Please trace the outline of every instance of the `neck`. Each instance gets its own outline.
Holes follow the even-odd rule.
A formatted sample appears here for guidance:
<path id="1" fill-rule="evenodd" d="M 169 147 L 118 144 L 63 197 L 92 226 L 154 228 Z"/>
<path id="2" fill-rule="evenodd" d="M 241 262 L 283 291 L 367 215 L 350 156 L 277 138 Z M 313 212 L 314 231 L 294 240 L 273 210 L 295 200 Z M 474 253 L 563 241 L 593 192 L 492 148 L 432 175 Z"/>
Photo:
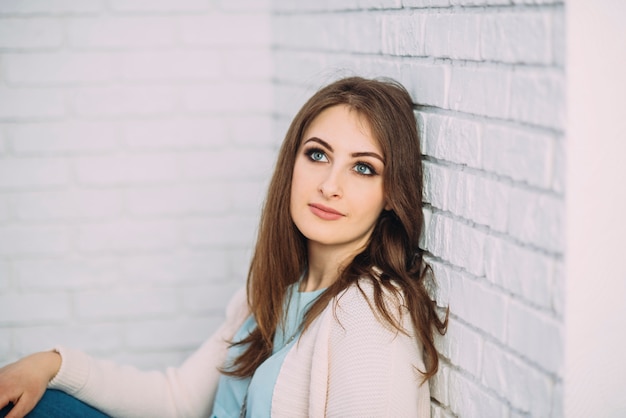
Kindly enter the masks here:
<path id="1" fill-rule="evenodd" d="M 308 249 L 308 270 L 303 282 L 301 291 L 308 292 L 326 288 L 333 284 L 338 278 L 340 273 L 361 249 L 357 250 L 325 246 L 309 242 Z"/>

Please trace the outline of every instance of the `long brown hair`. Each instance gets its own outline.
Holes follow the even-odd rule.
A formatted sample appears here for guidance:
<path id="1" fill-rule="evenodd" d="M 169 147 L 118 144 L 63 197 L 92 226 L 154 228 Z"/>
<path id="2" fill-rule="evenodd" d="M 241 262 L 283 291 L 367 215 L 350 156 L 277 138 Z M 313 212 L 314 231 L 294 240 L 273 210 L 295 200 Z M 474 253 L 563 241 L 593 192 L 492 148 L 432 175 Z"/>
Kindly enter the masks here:
<path id="1" fill-rule="evenodd" d="M 435 329 L 443 335 L 447 326 L 447 311 L 443 320 L 438 316 L 436 303 L 429 294 L 427 282 L 431 277 L 429 268 L 423 259 L 418 243 L 423 226 L 422 201 L 422 170 L 419 141 L 412 100 L 404 87 L 393 80 L 371 80 L 358 77 L 349 77 L 337 81 L 321 89 L 307 101 L 292 121 L 281 148 L 261 217 L 257 241 L 248 276 L 247 286 L 249 307 L 258 325 L 248 337 L 235 343 L 248 346 L 223 372 L 229 375 L 241 377 L 251 376 L 260 364 L 272 354 L 274 336 L 283 314 L 283 305 L 289 286 L 297 282 L 307 268 L 307 249 L 306 240 L 293 223 L 289 212 L 291 181 L 297 153 L 304 133 L 311 123 L 324 109 L 341 104 L 348 105 L 368 120 L 374 137 L 378 140 L 386 160 L 383 183 L 386 200 L 392 210 L 382 212 L 365 249 L 354 258 L 340 274 L 337 280 L 323 293 L 307 312 L 304 323 L 305 330 L 333 299 L 349 286 L 367 278 L 373 284 L 375 308 L 383 319 L 401 332 L 406 332 L 386 305 L 384 295 L 390 293 L 397 296 L 408 309 L 417 336 L 423 345 L 426 368 L 423 379 L 427 379 L 436 373 L 438 366 L 438 355 L 433 341 Z"/>

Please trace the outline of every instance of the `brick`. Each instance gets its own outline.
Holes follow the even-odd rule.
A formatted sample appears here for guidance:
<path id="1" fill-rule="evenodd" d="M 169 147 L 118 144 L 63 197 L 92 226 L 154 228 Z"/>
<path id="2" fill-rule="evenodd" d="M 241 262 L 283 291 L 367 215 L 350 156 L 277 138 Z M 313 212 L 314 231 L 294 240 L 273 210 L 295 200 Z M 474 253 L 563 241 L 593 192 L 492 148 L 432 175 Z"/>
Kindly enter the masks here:
<path id="1" fill-rule="evenodd" d="M 17 155 L 23 155 L 81 153 L 96 153 L 106 151 L 111 151 L 117 148 L 119 133 L 115 124 L 108 122 L 75 121 L 24 123 L 7 126 L 6 130 L 8 139 L 10 139 L 12 147 Z"/>
<path id="2" fill-rule="evenodd" d="M 396 9 L 402 7 L 402 0 L 358 0 L 358 7 L 364 9 Z"/>
<path id="3" fill-rule="evenodd" d="M 424 8 L 439 7 L 445 7 L 450 5 L 450 0 L 402 0 L 403 6 L 408 7 L 420 7 Z"/>
<path id="4" fill-rule="evenodd" d="M 399 81 L 405 85 L 415 103 L 422 105 L 427 105 L 444 108 L 448 108 L 448 99 L 450 88 L 450 67 L 443 64 L 428 64 L 417 62 L 410 62 L 402 65 Z"/>
<path id="5" fill-rule="evenodd" d="M 439 368 L 436 374 L 429 381 L 431 399 L 432 398 L 436 400 L 441 404 L 444 405 L 449 405 L 450 370 L 451 370 L 449 366 L 446 362 L 440 362 Z"/>
<path id="6" fill-rule="evenodd" d="M 264 116 L 246 115 L 239 115 L 229 118 L 225 118 L 228 128 L 228 140 L 234 144 L 256 148 L 270 148 L 275 150 L 282 141 L 282 135 L 278 136 L 273 134 L 273 122 L 272 118 Z"/>
<path id="7" fill-rule="evenodd" d="M 194 348 L 199 346 L 210 335 L 210 330 L 215 329 L 222 322 L 222 318 L 209 318 L 188 318 L 156 320 L 128 323 L 123 326 L 124 338 L 128 346 L 132 349 L 157 349 L 161 350 L 166 349 Z"/>
<path id="8" fill-rule="evenodd" d="M 567 145 L 562 136 L 555 141 L 554 147 L 552 169 L 551 184 L 550 182 L 551 189 L 560 194 L 564 194 L 565 190 L 567 170 Z"/>
<path id="9" fill-rule="evenodd" d="M 453 313 L 468 323 L 476 327 L 500 341 L 505 341 L 507 324 L 510 329 L 511 325 L 507 321 L 509 306 L 508 299 L 505 294 L 494 289 L 478 280 L 467 277 L 461 274 L 457 274 L 452 277 L 450 288 L 450 308 Z M 468 301 L 476 301 L 476 303 L 468 303 Z"/>
<path id="10" fill-rule="evenodd" d="M 181 157 L 182 173 L 183 179 L 190 180 L 209 180 L 226 179 L 247 180 L 263 178 L 264 179 L 269 177 L 275 160 L 275 154 L 274 150 L 254 149 L 227 149 L 214 152 L 196 152 L 187 154 Z"/>
<path id="11" fill-rule="evenodd" d="M 452 412 L 458 416 L 471 418 L 492 417 L 500 417 L 507 416 L 507 405 L 502 403 L 477 384 L 457 371 L 450 370 L 449 385 L 450 401 L 449 406 Z"/>
<path id="12" fill-rule="evenodd" d="M 69 46 L 79 48 L 117 48 L 162 47 L 175 45 L 176 27 L 174 19 L 166 17 L 149 16 L 99 17 L 80 17 L 67 19 L 66 24 L 67 37 Z"/>
<path id="13" fill-rule="evenodd" d="M 466 67 L 452 66 L 449 96 L 449 108 L 453 110 L 486 116 L 504 118 L 508 117 L 509 90 L 511 76 L 507 70 L 498 68 L 464 66 Z"/>
<path id="14" fill-rule="evenodd" d="M 95 13 L 104 10 L 104 0 L 82 0 L 78 2 L 71 0 L 57 0 L 53 1 L 31 0 L 23 0 L 16 2 L 4 2 L 0 8 L 0 15 L 8 14 L 15 15 L 48 14 L 68 14 Z"/>
<path id="15" fill-rule="evenodd" d="M 147 318 L 159 316 L 170 316 L 177 311 L 177 298 L 171 289 L 139 289 L 120 288 L 116 289 L 94 291 L 88 290 L 74 293 L 75 311 L 78 318 L 103 320 L 120 319 L 126 320 L 140 318 Z"/>
<path id="16" fill-rule="evenodd" d="M 18 288 L 24 290 L 64 290 L 87 289 L 112 285 L 119 275 L 118 261 L 110 257 L 85 257 L 67 256 L 62 258 L 22 259 L 14 261 L 15 281 Z"/>
<path id="17" fill-rule="evenodd" d="M 552 166 L 554 144 L 555 140 L 553 136 L 542 133 L 495 125 L 486 125 L 483 136 L 482 158 L 484 169 L 501 175 L 539 187 L 548 187 L 552 174 L 551 170 Z"/>
<path id="18" fill-rule="evenodd" d="M 518 68 L 512 75 L 511 84 L 511 104 L 510 117 L 519 121 L 539 126 L 562 130 L 565 125 L 565 77 L 561 70 L 531 69 L 522 70 Z"/>
<path id="19" fill-rule="evenodd" d="M 129 213 L 133 215 L 154 215 L 223 214 L 227 212 L 231 205 L 229 199 L 224 199 L 227 189 L 223 183 L 211 183 L 196 186 L 178 185 L 128 189 L 125 193 L 125 198 Z"/>
<path id="20" fill-rule="evenodd" d="M 459 200 L 454 209 L 467 218 L 478 224 L 487 226 L 491 229 L 500 232 L 506 231 L 509 213 L 508 209 L 509 199 L 511 188 L 506 184 L 497 180 L 477 175 L 468 175 L 466 183 L 467 187 L 463 200 Z"/>
<path id="21" fill-rule="evenodd" d="M 123 207 L 122 194 L 117 190 L 81 190 L 73 189 L 71 190 L 47 191 L 16 193 L 12 198 L 16 218 L 22 220 L 65 220 L 88 219 L 104 219 L 116 217 L 122 214 Z"/>
<path id="22" fill-rule="evenodd" d="M 560 253 L 564 248 L 564 200 L 560 197 L 519 188 L 513 188 L 510 193 L 508 224 L 507 229 L 510 235 L 524 243 L 530 244 L 549 251 Z"/>
<path id="23" fill-rule="evenodd" d="M 206 112 L 222 114 L 223 113 L 237 113 L 246 112 L 269 113 L 273 96 L 272 88 L 267 83 L 253 82 L 242 82 L 238 83 L 223 83 L 208 85 L 189 87 L 183 89 L 183 102 L 186 109 L 192 112 Z M 247 99 L 242 101 L 242 96 Z"/>
<path id="24" fill-rule="evenodd" d="M 255 80 L 270 80 L 274 75 L 274 59 L 272 53 L 268 48 L 258 47 L 253 49 L 245 48 L 230 49 L 219 57 L 222 67 L 222 72 L 229 78 L 236 79 Z"/>
<path id="25" fill-rule="evenodd" d="M 432 291 L 432 297 L 437 303 L 437 307 L 448 307 L 450 303 L 450 290 L 453 283 L 457 279 L 457 275 L 450 267 L 435 261 L 429 258 L 426 262 L 431 266 L 434 276 L 435 289 Z"/>
<path id="26" fill-rule="evenodd" d="M 491 5 L 509 5 L 511 0 L 451 0 L 451 5 L 468 6 Z"/>
<path id="27" fill-rule="evenodd" d="M 489 388 L 495 391 L 502 397 L 510 401 L 512 406 L 533 417 L 551 416 L 552 383 L 549 377 L 526 364 L 518 358 L 499 347 L 486 342 L 484 353 L 484 370 L 482 382 Z"/>
<path id="28" fill-rule="evenodd" d="M 514 301 L 509 305 L 509 315 L 507 335 L 507 345 L 550 373 L 561 375 L 563 366 L 563 324 L 559 321 L 544 313 L 524 304 Z"/>
<path id="29" fill-rule="evenodd" d="M 148 150 L 169 149 L 212 148 L 221 147 L 228 143 L 228 135 L 226 123 L 221 119 L 205 117 L 207 118 L 166 118 L 139 120 L 135 120 L 123 126 L 122 131 L 122 136 L 126 145 L 133 149 L 144 149 Z"/>
<path id="30" fill-rule="evenodd" d="M 60 20 L 52 18 L 36 18 L 0 18 L 0 48 L 11 49 L 30 49 L 53 48 L 61 46 L 63 41 L 63 28 Z"/>
<path id="31" fill-rule="evenodd" d="M 7 81 L 16 84 L 58 84 L 91 83 L 110 81 L 115 77 L 115 65 L 110 54 L 104 53 L 55 51 L 55 52 L 20 54 L 6 54 L 3 58 L 4 73 Z"/>
<path id="32" fill-rule="evenodd" d="M 7 221 L 11 217 L 11 213 L 9 207 L 9 200 L 6 195 L 0 194 L 0 223 L 3 222 Z"/>
<path id="33" fill-rule="evenodd" d="M 97 117 L 107 117 L 129 115 L 155 115 L 168 114 L 176 111 L 178 94 L 177 89 L 171 86 L 155 85 L 137 85 L 113 86 L 77 88 L 71 98 L 72 107 L 80 116 Z"/>
<path id="34" fill-rule="evenodd" d="M 122 12 L 196 12 L 207 11 L 211 8 L 210 3 L 205 0 L 119 0 L 111 0 L 109 4 L 113 11 Z"/>
<path id="35" fill-rule="evenodd" d="M 553 63 L 558 67 L 563 69 L 566 65 L 566 36 L 567 32 L 566 29 L 565 14 L 562 8 L 559 8 L 552 12 L 552 39 Z"/>
<path id="36" fill-rule="evenodd" d="M 229 280 L 228 282 L 216 284 L 209 284 L 181 288 L 182 298 L 182 302 L 185 312 L 199 314 L 217 313 L 218 316 L 224 313 L 228 303 L 234 294 L 240 288 L 239 284 Z"/>
<path id="37" fill-rule="evenodd" d="M 5 365 L 9 363 L 13 352 L 12 348 L 12 343 L 13 339 L 12 334 L 13 333 L 12 329 L 4 329 L 0 328 L 0 364 Z"/>
<path id="38" fill-rule="evenodd" d="M 250 241 L 248 244 L 240 248 L 233 248 L 228 250 L 229 276 L 229 280 L 238 285 L 241 286 L 245 285 L 245 281 L 248 276 L 250 266 L 253 252 L 253 246 L 254 242 Z"/>
<path id="39" fill-rule="evenodd" d="M 121 332 L 118 325 L 109 323 L 91 323 L 78 325 L 70 324 L 63 324 L 55 326 L 38 326 L 17 328 L 14 333 L 15 337 L 15 350 L 20 355 L 26 355 L 31 353 L 50 349 L 56 346 L 64 346 L 94 354 L 104 353 L 119 348 L 122 344 Z"/>
<path id="40" fill-rule="evenodd" d="M 18 325 L 51 323 L 68 320 L 70 316 L 70 309 L 69 296 L 65 294 L 47 292 L 46 294 L 38 293 L 29 294 L 11 293 L 6 293 L 0 294 L 0 324 L 7 325 Z"/>
<path id="41" fill-rule="evenodd" d="M 455 365 L 468 372 L 473 376 L 478 377 L 481 375 L 483 354 L 483 340 L 479 334 L 459 321 L 451 318 L 448 324 L 448 328 L 444 337 L 435 332 L 435 341 L 438 352 L 449 359 L 453 360 Z M 487 357 L 486 362 L 492 361 Z"/>
<path id="42" fill-rule="evenodd" d="M 177 251 L 164 253 L 127 255 L 120 260 L 121 276 L 126 283 L 147 283 L 177 285 L 192 283 L 207 283 L 219 282 L 229 279 L 227 252 L 217 249 L 210 251 Z"/>
<path id="43" fill-rule="evenodd" d="M 552 301 L 556 288 L 554 290 L 553 259 L 545 254 L 525 248 L 499 237 L 488 237 L 485 247 L 485 273 L 487 280 L 517 295 L 531 303 L 547 309 L 552 308 Z"/>
<path id="44" fill-rule="evenodd" d="M 563 261 L 559 261 L 555 263 L 553 276 L 554 278 L 554 287 L 552 293 L 552 309 L 559 317 L 563 317 L 565 312 L 566 279 L 565 265 Z"/>
<path id="45" fill-rule="evenodd" d="M 271 28 L 269 15 L 260 13 L 254 14 L 223 14 L 215 13 L 210 15 L 189 17 L 181 17 L 178 21 L 181 39 L 184 43 L 192 45 L 217 46 L 242 46 L 246 47 L 257 46 L 269 46 L 271 39 Z"/>
<path id="46" fill-rule="evenodd" d="M 66 227 L 52 226 L 34 226 L 10 225 L 8 226 L 0 226 L 0 255 L 7 256 L 38 255 L 56 255 L 61 254 L 67 251 L 69 247 L 69 232 Z"/>
<path id="47" fill-rule="evenodd" d="M 468 120 L 434 114 L 422 115 L 428 118 L 428 123 L 424 135 L 424 148 L 422 152 L 436 158 L 470 166 L 471 167 L 479 167 L 481 160 L 481 139 L 482 127 L 480 123 Z"/>
<path id="48" fill-rule="evenodd" d="M 136 81 L 153 80 L 214 80 L 222 76 L 221 57 L 215 51 L 207 50 L 188 51 L 184 50 L 169 50 L 165 51 L 137 51 L 121 53 L 115 57 L 120 68 L 120 77 L 124 80 Z"/>
<path id="49" fill-rule="evenodd" d="M 0 260 L 0 292 L 3 292 L 7 290 L 11 284 L 12 280 L 11 266 L 9 261 Z"/>
<path id="50" fill-rule="evenodd" d="M 536 11 L 517 11 L 510 13 L 490 13 L 483 16 L 480 44 L 483 59 L 498 62 L 536 64 L 548 64 L 552 62 L 551 15 L 542 10 Z"/>
<path id="51" fill-rule="evenodd" d="M 194 247 L 200 247 L 227 248 L 247 246 L 251 245 L 254 241 L 257 230 L 258 219 L 250 217 L 232 216 L 227 217 L 219 217 L 196 220 L 192 220 L 185 222 L 184 230 L 185 242 Z"/>
<path id="52" fill-rule="evenodd" d="M 64 159 L 58 158 L 5 158 L 0 161 L 0 188 L 18 189 L 30 187 L 57 186 L 66 184 L 69 180 L 69 168 L 67 163 Z"/>
<path id="53" fill-rule="evenodd" d="M 426 15 L 425 24 L 425 36 L 424 34 L 425 55 L 434 57 L 443 58 L 476 60 L 480 60 L 480 37 L 481 15 L 468 13 L 431 13 Z"/>
<path id="54" fill-rule="evenodd" d="M 376 15 L 367 13 L 369 14 L 359 14 L 355 16 L 349 16 L 336 23 L 340 24 L 340 30 L 341 36 L 332 43 L 326 44 L 328 46 L 332 45 L 337 46 L 339 50 L 346 50 L 352 53 L 380 53 L 382 50 L 382 25 L 380 17 Z"/>
<path id="55" fill-rule="evenodd" d="M 23 120 L 44 118 L 49 119 L 64 116 L 66 112 L 64 94 L 60 89 L 52 88 L 14 88 L 0 87 L 0 119 L 17 120 Z"/>
<path id="56" fill-rule="evenodd" d="M 135 222 L 123 221 L 117 221 L 92 224 L 84 224 L 78 227 L 76 236 L 78 251 L 87 253 L 106 252 L 123 253 L 137 251 L 146 251 L 163 250 L 175 248 L 180 244 L 181 234 L 179 225 L 175 222 L 167 220 L 148 220 Z"/>
<path id="57" fill-rule="evenodd" d="M 180 162 L 174 154 L 137 154 L 139 155 L 79 157 L 74 161 L 77 178 L 81 184 L 98 185 L 146 184 L 162 183 L 179 179 Z"/>
<path id="58" fill-rule="evenodd" d="M 237 11 L 243 11 L 247 12 L 254 11 L 269 11 L 275 9 L 272 0 L 217 0 L 217 6 L 220 10 Z"/>
<path id="59" fill-rule="evenodd" d="M 238 213 L 247 215 L 260 216 L 262 205 L 265 198 L 269 180 L 269 178 L 265 181 L 239 181 L 230 183 L 227 193 L 231 203 L 231 213 Z"/>
<path id="60" fill-rule="evenodd" d="M 440 214 L 434 214 L 431 220 L 431 224 L 428 231 L 427 244 L 428 249 L 431 253 L 448 261 L 454 265 L 462 268 L 475 275 L 481 275 L 483 271 L 482 261 L 484 244 L 486 237 L 484 233 L 462 223 Z M 451 245 L 448 237 L 455 237 L 455 245 Z"/>

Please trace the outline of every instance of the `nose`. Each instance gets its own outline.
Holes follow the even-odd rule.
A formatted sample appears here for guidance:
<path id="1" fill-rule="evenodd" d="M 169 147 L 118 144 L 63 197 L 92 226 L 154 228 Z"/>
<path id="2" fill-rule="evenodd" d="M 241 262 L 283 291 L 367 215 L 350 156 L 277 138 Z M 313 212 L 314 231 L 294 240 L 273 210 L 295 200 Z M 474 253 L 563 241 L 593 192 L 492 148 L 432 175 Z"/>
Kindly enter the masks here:
<path id="1" fill-rule="evenodd" d="M 330 169 L 322 180 L 319 185 L 319 192 L 327 199 L 340 198 L 343 194 L 343 189 L 341 175 L 339 171 L 334 169 Z"/>

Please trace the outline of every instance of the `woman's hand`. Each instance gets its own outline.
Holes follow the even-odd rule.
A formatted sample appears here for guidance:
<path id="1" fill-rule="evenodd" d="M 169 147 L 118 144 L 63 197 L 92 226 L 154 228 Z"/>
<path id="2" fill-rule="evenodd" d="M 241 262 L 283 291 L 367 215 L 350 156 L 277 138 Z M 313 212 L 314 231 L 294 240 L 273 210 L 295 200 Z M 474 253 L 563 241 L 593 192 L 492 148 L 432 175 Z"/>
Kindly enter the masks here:
<path id="1" fill-rule="evenodd" d="M 40 352 L 23 358 L 16 362 L 8 365 L 0 369 L 0 410 L 11 402 L 14 406 L 5 418 L 20 418 L 24 416 L 34 408 L 45 392 L 48 383 L 57 373 L 61 364 L 61 358 L 59 354 L 55 352 Z"/>

